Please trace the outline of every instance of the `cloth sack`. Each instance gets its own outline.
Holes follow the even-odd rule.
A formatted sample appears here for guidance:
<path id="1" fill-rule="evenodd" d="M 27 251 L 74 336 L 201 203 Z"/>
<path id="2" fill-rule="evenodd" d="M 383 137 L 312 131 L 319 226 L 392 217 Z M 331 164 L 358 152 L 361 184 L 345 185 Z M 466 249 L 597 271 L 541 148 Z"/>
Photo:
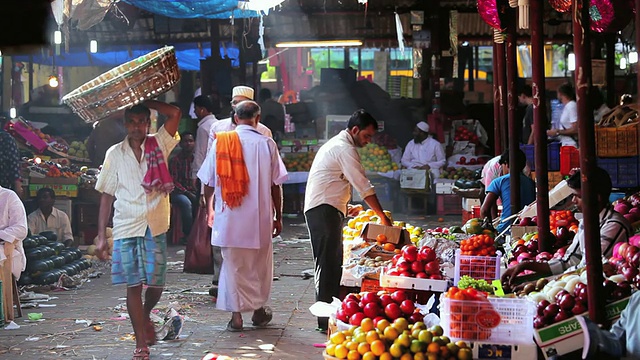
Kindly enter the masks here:
<path id="1" fill-rule="evenodd" d="M 145 143 L 145 154 L 144 154 L 148 169 L 143 180 L 142 185 L 146 193 L 148 194 L 154 191 L 158 191 L 167 194 L 171 193 L 174 188 L 174 182 L 168 170 L 167 164 L 156 138 L 152 136 L 148 136 Z"/>
<path id="2" fill-rule="evenodd" d="M 214 264 L 211 243 L 211 230 L 207 224 L 207 210 L 203 207 L 199 207 L 191 231 L 188 236 L 185 254 L 185 258 L 183 271 L 187 273 L 204 274 L 214 274 Z"/>

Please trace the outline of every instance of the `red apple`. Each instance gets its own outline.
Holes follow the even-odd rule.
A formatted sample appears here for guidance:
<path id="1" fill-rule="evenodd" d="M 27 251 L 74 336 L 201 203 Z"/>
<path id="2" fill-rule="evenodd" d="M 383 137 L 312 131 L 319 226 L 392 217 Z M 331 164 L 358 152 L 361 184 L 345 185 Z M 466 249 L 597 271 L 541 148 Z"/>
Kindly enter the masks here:
<path id="1" fill-rule="evenodd" d="M 367 318 L 369 318 L 373 319 L 382 313 L 382 308 L 378 303 L 372 302 L 367 304 L 363 307 L 363 312 Z"/>
<path id="2" fill-rule="evenodd" d="M 581 314 L 587 311 L 588 311 L 588 309 L 582 302 L 578 301 L 577 301 L 575 305 L 572 310 L 571 309 L 572 314 L 576 315 Z"/>
<path id="3" fill-rule="evenodd" d="M 534 318 L 533 325 L 535 329 L 539 329 L 545 327 L 547 324 L 545 317 L 541 316 L 535 316 Z"/>
<path id="4" fill-rule="evenodd" d="M 435 251 L 431 248 L 427 246 L 423 246 L 420 250 L 418 254 L 418 258 L 426 263 L 430 262 L 436 259 L 436 255 Z"/>
<path id="5" fill-rule="evenodd" d="M 405 258 L 404 258 L 400 260 L 399 260 L 396 266 L 399 272 L 410 271 L 411 267 L 411 261 L 410 261 Z"/>
<path id="6" fill-rule="evenodd" d="M 630 246 L 628 243 L 622 243 L 618 248 L 618 255 L 620 258 L 624 258 L 625 256 L 626 249 Z"/>
<path id="7" fill-rule="evenodd" d="M 442 280 L 443 278 L 441 274 L 433 274 L 429 276 L 430 279 L 437 280 Z"/>
<path id="8" fill-rule="evenodd" d="M 396 303 L 391 303 L 386 306 L 384 310 L 385 315 L 391 320 L 394 320 L 403 315 L 399 305 Z"/>
<path id="9" fill-rule="evenodd" d="M 561 309 L 566 310 L 568 311 L 573 309 L 576 303 L 576 302 L 573 296 L 567 292 L 567 293 L 563 295 L 558 303 Z"/>
<path id="10" fill-rule="evenodd" d="M 401 253 L 404 259 L 410 262 L 417 260 L 418 250 L 416 246 L 412 245 L 406 245 L 402 247 Z"/>
<path id="11" fill-rule="evenodd" d="M 571 313 L 565 310 L 560 310 L 553 319 L 554 323 L 557 323 L 565 320 L 571 317 L 572 315 Z"/>
<path id="12" fill-rule="evenodd" d="M 406 292 L 401 290 L 396 290 L 398 291 L 394 291 L 391 295 L 391 299 L 398 305 L 402 303 L 403 301 L 408 299 L 407 293 Z"/>
<path id="13" fill-rule="evenodd" d="M 640 252 L 637 252 L 633 254 L 630 259 L 627 260 L 631 266 L 633 266 L 637 268 L 640 267 Z"/>
<path id="14" fill-rule="evenodd" d="M 558 303 L 559 303 L 562 297 L 568 294 L 569 294 L 569 292 L 563 289 L 564 290 L 560 290 L 557 294 L 556 292 L 555 298 L 555 302 Z"/>
<path id="15" fill-rule="evenodd" d="M 551 304 L 550 304 L 545 308 L 543 312 L 543 316 L 547 319 L 552 319 L 557 315 L 560 310 L 560 308 L 557 304 L 553 303 Z"/>
<path id="16" fill-rule="evenodd" d="M 422 322 L 424 317 L 421 313 L 416 311 L 410 315 L 408 319 L 410 323 L 414 324 L 412 323 Z"/>
<path id="17" fill-rule="evenodd" d="M 384 294 L 380 296 L 380 298 L 382 307 L 386 307 L 389 304 L 395 302 L 389 294 Z"/>
<path id="18" fill-rule="evenodd" d="M 354 314 L 349 318 L 349 324 L 356 326 L 360 326 L 360 325 L 362 321 L 365 317 L 365 314 L 361 312 L 358 312 Z"/>
<path id="19" fill-rule="evenodd" d="M 544 316 L 544 311 L 546 308 L 550 303 L 550 302 L 546 300 L 543 300 L 539 302 L 536 307 L 537 313 L 540 316 Z"/>
<path id="20" fill-rule="evenodd" d="M 344 305 L 345 314 L 349 317 L 358 312 L 361 312 L 362 310 L 357 302 L 350 300 L 345 303 L 343 303 Z"/>
<path id="21" fill-rule="evenodd" d="M 633 256 L 635 254 L 640 250 L 637 247 L 630 245 L 625 249 L 624 255 L 625 256 L 623 256 L 626 261 L 630 263 Z"/>
<path id="22" fill-rule="evenodd" d="M 348 321 L 348 317 L 343 309 L 338 309 L 336 312 L 336 318 L 341 321 L 346 323 Z"/>
<path id="23" fill-rule="evenodd" d="M 416 260 L 411 263 L 411 271 L 415 274 L 416 274 L 423 271 L 424 267 L 424 262 L 420 260 Z"/>
<path id="24" fill-rule="evenodd" d="M 391 261 L 393 266 L 397 265 L 397 263 L 401 258 L 402 260 L 402 255 L 400 254 L 396 254 L 392 257 Z"/>
<path id="25" fill-rule="evenodd" d="M 406 277 L 414 277 L 414 274 L 410 271 L 402 271 L 399 275 L 399 276 Z"/>
<path id="26" fill-rule="evenodd" d="M 387 319 L 383 316 L 378 316 L 373 319 L 374 327 L 377 327 L 378 322 L 382 320 L 386 320 Z M 383 311 L 382 313 L 384 313 Z"/>
<path id="27" fill-rule="evenodd" d="M 621 267 L 620 269 L 620 273 L 624 276 L 627 281 L 631 281 L 637 276 L 639 272 L 637 267 L 635 267 L 628 263 L 624 263 Z"/>
<path id="28" fill-rule="evenodd" d="M 433 260 L 433 261 L 427 263 L 424 267 L 424 272 L 431 275 L 434 274 L 438 274 L 440 271 L 440 265 L 438 261 L 437 260 Z"/>
<path id="29" fill-rule="evenodd" d="M 359 302 L 360 300 L 360 299 L 357 295 L 353 293 L 350 293 L 346 295 L 343 301 L 343 304 L 347 302 L 348 301 L 352 301 Z"/>
<path id="30" fill-rule="evenodd" d="M 428 275 L 423 271 L 420 272 L 416 273 L 415 276 L 417 278 L 427 278 L 430 276 Z"/>
<path id="31" fill-rule="evenodd" d="M 409 315 L 413 313 L 415 309 L 415 305 L 414 305 L 413 301 L 409 300 L 405 300 L 400 304 L 400 308 L 405 315 Z"/>
<path id="32" fill-rule="evenodd" d="M 366 293 L 362 294 L 362 303 L 366 305 L 366 304 L 373 303 L 380 303 L 380 298 L 376 293 L 370 292 L 364 292 Z"/>
<path id="33" fill-rule="evenodd" d="M 399 271 L 395 268 L 391 268 L 390 270 L 386 272 L 387 275 L 392 276 L 399 276 Z"/>

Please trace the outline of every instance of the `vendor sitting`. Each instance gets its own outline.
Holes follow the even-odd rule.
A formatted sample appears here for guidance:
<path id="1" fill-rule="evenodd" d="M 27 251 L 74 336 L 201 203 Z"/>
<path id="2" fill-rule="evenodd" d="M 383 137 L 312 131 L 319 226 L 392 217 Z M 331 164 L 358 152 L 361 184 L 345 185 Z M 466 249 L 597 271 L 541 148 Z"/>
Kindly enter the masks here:
<path id="1" fill-rule="evenodd" d="M 62 211 L 54 207 L 55 200 L 56 196 L 54 190 L 50 188 L 40 188 L 36 195 L 36 200 L 38 205 L 38 209 L 28 215 L 28 226 L 31 233 L 36 234 L 46 231 L 53 231 L 57 236 L 57 240 L 63 243 L 68 247 L 73 244 L 73 236 L 70 221 L 68 215 Z"/>
<path id="2" fill-rule="evenodd" d="M 413 134 L 414 138 L 407 145 L 401 160 L 402 167 L 429 170 L 434 179 L 439 177 L 440 169 L 446 164 L 446 157 L 442 145 L 429 134 L 429 125 L 425 122 L 419 122 L 414 129 Z"/>
<path id="3" fill-rule="evenodd" d="M 619 213 L 613 210 L 609 202 L 609 198 L 612 187 L 610 176 L 604 169 L 597 167 L 591 177 L 593 181 L 592 187 L 596 193 L 599 216 L 599 221 L 601 248 L 602 255 L 607 258 L 611 257 L 615 243 L 628 241 L 629 236 L 633 234 L 632 228 L 628 221 Z M 540 277 L 560 274 L 575 267 L 585 267 L 585 260 L 583 256 L 585 247 L 584 240 L 584 223 L 580 221 L 578 231 L 572 242 L 561 259 L 553 259 L 548 262 L 540 262 L 532 261 L 521 263 L 506 270 L 502 277 L 502 282 L 512 284 L 517 276 L 525 270 L 530 270 L 542 276 Z M 582 212 L 581 171 L 577 170 L 567 181 L 567 185 L 573 190 L 572 198 L 579 211 Z"/>
<path id="4" fill-rule="evenodd" d="M 496 217 L 498 212 L 497 203 L 500 198 L 503 207 L 500 220 L 504 220 L 512 215 L 511 204 L 510 179 L 511 173 L 519 174 L 520 178 L 520 197 L 521 207 L 531 203 L 535 200 L 536 192 L 534 181 L 523 173 L 526 163 L 526 156 L 519 148 L 516 152 L 515 167 L 512 169 L 509 168 L 509 150 L 505 151 L 501 156 L 499 162 L 504 175 L 494 179 L 487 188 L 486 195 L 481 208 L 481 216 L 490 220 Z M 502 233 L 509 225 L 509 222 L 501 222 L 497 227 L 498 233 Z"/>

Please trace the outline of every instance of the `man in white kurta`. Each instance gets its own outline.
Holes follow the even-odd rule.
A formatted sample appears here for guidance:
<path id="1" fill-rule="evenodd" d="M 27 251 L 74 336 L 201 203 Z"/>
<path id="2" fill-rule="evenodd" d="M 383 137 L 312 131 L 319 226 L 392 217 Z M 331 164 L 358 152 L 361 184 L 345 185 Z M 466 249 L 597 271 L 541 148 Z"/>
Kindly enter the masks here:
<path id="1" fill-rule="evenodd" d="M 400 163 L 406 168 L 424 169 L 429 170 L 434 179 L 438 178 L 440 173 L 440 169 L 445 165 L 446 161 L 445 153 L 442 145 L 429 134 L 429 125 L 425 122 L 419 122 L 416 126 L 413 133 L 414 139 L 409 142 L 406 147 Z"/>
<path id="2" fill-rule="evenodd" d="M 14 317 L 12 289 L 11 285 L 13 282 L 12 275 L 19 279 L 21 272 L 25 270 L 26 262 L 22 241 L 27 235 L 27 219 L 25 209 L 18 195 L 13 191 L 0 186 L 0 280 L 4 284 L 1 294 L 5 321 L 11 321 Z"/>
<path id="3" fill-rule="evenodd" d="M 222 191 L 216 169 L 217 140 L 213 141 L 212 148 L 198 174 L 199 178 L 205 186 L 205 196 L 207 201 L 210 224 L 212 221 L 212 245 L 221 247 L 223 259 L 216 308 L 234 313 L 227 329 L 231 331 L 238 331 L 242 329 L 242 321 L 241 312 L 254 311 L 253 325 L 265 325 L 265 305 L 269 299 L 273 273 L 272 238 L 280 233 L 282 227 L 281 212 L 282 201 L 280 185 L 287 179 L 287 173 L 275 143 L 272 139 L 264 136 L 255 129 L 255 124 L 259 119 L 259 106 L 254 101 L 245 101 L 237 105 L 235 118 L 238 125 L 236 129 L 242 146 L 242 152 L 249 179 L 248 191 L 239 206 L 232 208 L 222 201 Z"/>

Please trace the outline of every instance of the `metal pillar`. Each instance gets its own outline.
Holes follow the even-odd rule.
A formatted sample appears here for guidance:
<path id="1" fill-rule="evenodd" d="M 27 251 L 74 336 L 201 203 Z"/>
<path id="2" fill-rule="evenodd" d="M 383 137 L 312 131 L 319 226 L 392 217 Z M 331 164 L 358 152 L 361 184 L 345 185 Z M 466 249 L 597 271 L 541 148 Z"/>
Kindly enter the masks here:
<path id="1" fill-rule="evenodd" d="M 505 57 L 506 59 L 505 50 L 505 43 L 496 43 L 497 54 L 496 58 L 498 75 L 493 77 L 498 81 L 499 111 L 499 122 L 500 138 L 501 150 L 499 154 L 501 154 L 507 146 L 507 126 L 506 122 L 507 116 L 507 87 L 506 70 Z"/>
<path id="2" fill-rule="evenodd" d="M 497 51 L 498 44 L 494 42 L 493 45 L 493 59 L 492 63 L 493 67 L 493 76 L 492 80 L 493 90 L 493 108 L 494 112 L 493 116 L 494 124 L 494 155 L 498 155 L 502 153 L 501 137 L 500 120 L 500 115 L 501 109 L 500 102 L 501 98 L 498 74 L 499 74 L 498 65 L 498 49 Z"/>
<path id="3" fill-rule="evenodd" d="M 534 148 L 536 173 L 537 207 L 538 246 L 540 251 L 548 251 L 552 245 L 550 233 L 550 214 L 548 192 L 548 172 L 542 169 L 548 169 L 547 150 L 546 117 L 545 67 L 544 46 L 543 17 L 544 0 L 530 0 L 530 13 L 532 76 L 534 123 Z"/>
<path id="4" fill-rule="evenodd" d="M 506 47 L 506 67 L 507 89 L 508 113 L 508 132 L 509 154 L 509 168 L 514 170 L 516 162 L 516 155 L 519 148 L 519 139 L 520 127 L 517 125 L 516 112 L 518 104 L 518 96 L 516 87 L 517 73 L 517 64 L 516 57 L 517 45 L 516 41 L 517 35 L 517 14 L 513 8 L 509 8 L 509 22 L 507 28 L 508 33 Z M 521 207 L 520 187 L 521 183 L 519 173 L 518 176 L 510 176 L 511 210 L 511 215 L 520 211 Z"/>
<path id="5" fill-rule="evenodd" d="M 595 141 L 595 133 L 593 115 L 590 104 L 588 103 L 592 72 L 590 54 L 590 25 L 589 2 L 582 0 L 573 0 L 573 17 L 574 51 L 576 59 L 575 83 L 578 118 L 578 136 L 580 143 L 580 156 L 582 204 L 585 242 L 585 252 L 586 264 L 589 281 L 587 285 L 588 295 L 589 317 L 599 323 L 603 323 L 606 318 L 604 310 L 605 302 L 602 284 L 603 280 L 600 238 L 598 201 L 591 180 L 596 164 Z"/>
<path id="6" fill-rule="evenodd" d="M 615 52 L 616 34 L 605 34 L 606 58 L 605 76 L 606 86 L 606 97 L 605 102 L 608 107 L 612 108 L 617 105 L 615 89 Z"/>

